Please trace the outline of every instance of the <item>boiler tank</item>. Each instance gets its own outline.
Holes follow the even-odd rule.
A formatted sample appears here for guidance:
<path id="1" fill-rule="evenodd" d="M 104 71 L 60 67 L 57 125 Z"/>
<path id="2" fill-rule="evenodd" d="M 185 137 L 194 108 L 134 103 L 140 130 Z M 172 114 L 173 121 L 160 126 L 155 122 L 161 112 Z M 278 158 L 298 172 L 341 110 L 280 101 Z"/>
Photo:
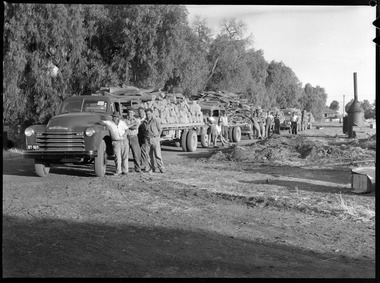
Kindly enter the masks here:
<path id="1" fill-rule="evenodd" d="M 347 123 L 348 137 L 353 139 L 354 135 L 352 127 L 355 126 L 362 126 L 364 123 L 364 111 L 360 104 L 358 100 L 357 91 L 357 75 L 358 74 L 354 73 L 354 100 L 353 102 L 347 111 Z"/>

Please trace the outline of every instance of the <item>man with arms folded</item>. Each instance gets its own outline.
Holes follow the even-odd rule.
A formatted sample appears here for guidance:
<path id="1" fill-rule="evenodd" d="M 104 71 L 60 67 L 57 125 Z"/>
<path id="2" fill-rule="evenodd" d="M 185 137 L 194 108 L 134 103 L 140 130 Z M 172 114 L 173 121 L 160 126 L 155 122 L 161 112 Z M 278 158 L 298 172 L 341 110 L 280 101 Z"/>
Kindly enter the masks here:
<path id="1" fill-rule="evenodd" d="M 142 123 L 142 131 L 144 135 L 144 142 L 142 146 L 142 152 L 145 152 L 142 155 L 143 159 L 145 156 L 148 160 L 142 160 L 145 166 L 145 172 L 150 173 L 155 170 L 155 161 L 156 159 L 158 170 L 159 168 L 160 173 L 164 173 L 163 168 L 163 163 L 161 154 L 160 141 L 160 137 L 162 132 L 162 128 L 161 123 L 158 119 L 153 117 L 153 110 L 149 107 L 146 111 L 146 119 Z"/>

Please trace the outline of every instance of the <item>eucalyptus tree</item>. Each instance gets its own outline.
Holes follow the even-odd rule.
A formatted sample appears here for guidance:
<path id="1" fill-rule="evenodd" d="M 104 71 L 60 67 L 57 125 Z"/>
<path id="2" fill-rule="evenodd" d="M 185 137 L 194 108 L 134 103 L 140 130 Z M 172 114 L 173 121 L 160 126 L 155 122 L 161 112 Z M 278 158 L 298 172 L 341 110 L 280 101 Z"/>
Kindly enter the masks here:
<path id="1" fill-rule="evenodd" d="M 327 97 L 327 95 L 323 87 L 318 86 L 314 87 L 309 83 L 307 83 L 304 88 L 304 92 L 305 94 L 302 98 L 301 100 L 305 110 L 311 112 L 315 118 L 317 120 L 321 120 L 323 115 L 322 116 L 323 111 L 325 108 Z"/>
<path id="2" fill-rule="evenodd" d="M 267 69 L 269 64 L 264 57 L 263 50 L 257 50 L 251 49 L 246 52 L 246 63 L 250 72 L 251 76 L 247 88 L 247 97 L 251 103 L 255 105 L 259 105 L 263 107 L 270 107 L 274 106 L 275 102 L 273 96 L 268 96 L 266 89 L 265 84 L 268 74 Z"/>
<path id="3" fill-rule="evenodd" d="M 239 21 L 234 18 L 223 19 L 220 24 L 221 29 L 220 32 L 212 42 L 208 56 L 208 60 L 211 68 L 210 75 L 208 79 L 207 88 L 215 90 L 223 90 L 235 92 L 241 92 L 246 93 L 248 84 L 250 79 L 250 72 L 245 60 L 246 58 L 245 53 L 247 47 L 251 40 L 251 36 L 245 37 L 246 25 L 243 21 Z"/>
<path id="4" fill-rule="evenodd" d="M 26 126 L 33 123 L 45 123 L 53 114 L 59 103 L 67 96 L 81 94 L 82 85 L 80 79 L 87 69 L 82 57 L 86 46 L 82 14 L 82 7 L 77 5 L 29 4 L 13 3 L 5 3 L 4 20 L 3 79 L 3 104 L 4 110 L 3 123 L 14 124 Z"/>
<path id="5" fill-rule="evenodd" d="M 302 95 L 302 86 L 300 82 L 291 68 L 280 62 L 271 61 L 269 65 L 267 70 L 268 74 L 266 82 L 267 95 L 274 97 L 277 106 L 281 108 L 285 108 L 290 107 L 295 108 L 300 107 L 299 102 L 298 102 Z"/>

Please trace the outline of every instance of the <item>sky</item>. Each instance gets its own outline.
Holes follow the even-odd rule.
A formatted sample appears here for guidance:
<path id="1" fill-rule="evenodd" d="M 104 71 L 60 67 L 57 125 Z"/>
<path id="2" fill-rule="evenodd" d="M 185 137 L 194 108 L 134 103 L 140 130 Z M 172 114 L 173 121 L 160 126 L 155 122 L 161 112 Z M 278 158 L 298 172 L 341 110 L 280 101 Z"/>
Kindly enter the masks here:
<path id="1" fill-rule="evenodd" d="M 354 98 L 353 72 L 357 72 L 357 92 L 359 101 L 367 100 L 372 104 L 375 99 L 375 43 L 371 40 L 375 38 L 376 29 L 372 24 L 376 17 L 376 7 L 366 6 L 280 6 L 246 5 L 186 5 L 189 14 L 188 18 L 190 25 L 196 15 L 204 19 L 215 34 L 219 33 L 219 23 L 224 18 L 236 18 L 244 21 L 247 25 L 247 35 L 252 34 L 253 38 L 253 49 L 258 50 L 263 50 L 266 61 L 282 62 L 292 69 L 303 86 L 309 82 L 313 87 L 318 85 L 324 88 L 328 96 L 327 103 L 328 107 L 333 100 L 338 101 L 340 106 Z"/>

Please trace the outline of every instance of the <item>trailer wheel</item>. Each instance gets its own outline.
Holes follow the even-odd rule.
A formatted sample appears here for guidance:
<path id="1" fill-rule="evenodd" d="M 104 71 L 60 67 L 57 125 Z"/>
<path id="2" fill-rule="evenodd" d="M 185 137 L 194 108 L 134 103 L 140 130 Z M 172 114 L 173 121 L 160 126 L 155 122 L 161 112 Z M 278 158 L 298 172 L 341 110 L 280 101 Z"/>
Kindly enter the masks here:
<path id="1" fill-rule="evenodd" d="M 95 157 L 95 172 L 96 176 L 100 177 L 104 177 L 104 176 L 106 172 L 107 154 L 106 153 L 106 145 L 104 140 L 102 140 L 99 146 L 98 153 L 97 157 Z"/>
<path id="2" fill-rule="evenodd" d="M 183 130 L 181 136 L 181 146 L 183 150 L 183 151 L 187 152 L 188 151 L 187 144 L 187 138 L 188 130 Z"/>
<path id="3" fill-rule="evenodd" d="M 239 142 L 241 139 L 241 130 L 240 126 L 236 126 L 234 127 L 233 128 L 232 133 L 233 141 L 235 142 Z"/>
<path id="4" fill-rule="evenodd" d="M 187 135 L 187 149 L 189 152 L 193 152 L 196 151 L 197 147 L 198 139 L 197 140 L 197 135 L 196 131 L 192 130 L 190 130 Z"/>
<path id="5" fill-rule="evenodd" d="M 50 164 L 45 162 L 41 160 L 36 159 L 35 162 L 35 170 L 37 175 L 41 177 L 45 177 L 49 174 L 50 168 Z"/>
<path id="6" fill-rule="evenodd" d="M 202 147 L 207 148 L 209 147 L 209 137 L 207 133 L 205 132 L 203 133 L 201 133 L 201 137 L 200 138 Z"/>

